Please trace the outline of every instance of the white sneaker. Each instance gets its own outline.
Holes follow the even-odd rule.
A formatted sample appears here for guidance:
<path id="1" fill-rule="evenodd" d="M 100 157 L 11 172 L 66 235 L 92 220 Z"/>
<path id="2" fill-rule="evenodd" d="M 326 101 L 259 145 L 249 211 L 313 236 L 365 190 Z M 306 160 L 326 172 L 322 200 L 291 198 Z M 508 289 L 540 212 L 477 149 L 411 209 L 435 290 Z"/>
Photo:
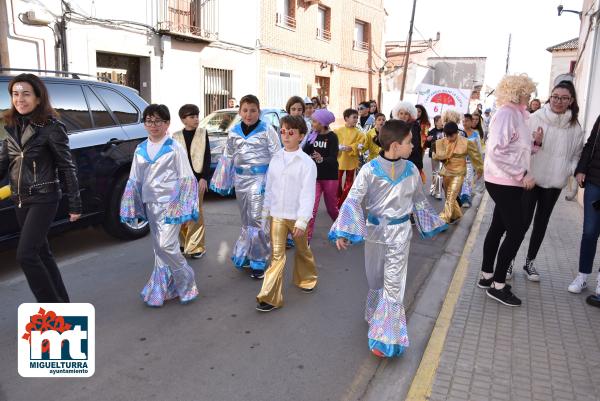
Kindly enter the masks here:
<path id="1" fill-rule="evenodd" d="M 577 294 L 581 293 L 583 289 L 587 288 L 587 274 L 580 273 L 579 272 L 577 276 L 569 286 L 568 289 L 569 292 Z"/>

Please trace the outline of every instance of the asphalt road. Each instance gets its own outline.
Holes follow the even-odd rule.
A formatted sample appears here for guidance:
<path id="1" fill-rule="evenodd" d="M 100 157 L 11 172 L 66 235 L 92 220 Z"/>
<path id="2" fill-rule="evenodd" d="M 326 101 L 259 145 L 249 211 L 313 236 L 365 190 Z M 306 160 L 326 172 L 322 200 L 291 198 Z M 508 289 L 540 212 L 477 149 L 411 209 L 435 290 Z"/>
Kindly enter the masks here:
<path id="1" fill-rule="evenodd" d="M 234 199 L 224 199 L 212 196 L 205 203 L 208 251 L 203 259 L 191 261 L 201 296 L 196 302 L 186 305 L 170 302 L 160 309 L 146 307 L 138 296 L 153 269 L 153 255 L 149 237 L 126 243 L 111 238 L 98 227 L 68 232 L 53 238 L 51 243 L 73 302 L 90 302 L 96 308 L 96 372 L 92 378 L 24 379 L 17 374 L 17 308 L 20 303 L 35 301 L 15 261 L 14 251 L 0 252 L 0 400 L 233 400 L 354 400 L 360 398 L 381 362 L 369 352 L 367 344 L 367 325 L 363 318 L 367 288 L 362 245 L 340 253 L 325 239 L 331 223 L 322 206 L 311 245 L 318 265 L 319 279 L 317 290 L 311 294 L 302 293 L 292 285 L 289 256 L 284 289 L 285 307 L 264 315 L 254 310 L 260 284 L 232 267 L 229 259 L 231 248 L 239 233 L 239 213 Z M 405 303 L 409 306 L 441 253 L 452 229 L 431 240 L 421 240 L 415 230 L 411 247 Z M 430 198 L 438 210 L 443 204 Z"/>

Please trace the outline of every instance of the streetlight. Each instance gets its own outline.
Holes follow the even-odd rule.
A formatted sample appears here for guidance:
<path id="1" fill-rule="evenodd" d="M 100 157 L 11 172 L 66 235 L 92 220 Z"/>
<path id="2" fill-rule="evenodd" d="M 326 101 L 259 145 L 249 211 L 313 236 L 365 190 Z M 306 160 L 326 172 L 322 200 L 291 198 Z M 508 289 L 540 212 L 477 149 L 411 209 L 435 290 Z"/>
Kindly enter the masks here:
<path id="1" fill-rule="evenodd" d="M 573 13 L 578 14 L 581 19 L 582 12 L 581 11 L 569 10 L 565 10 L 562 4 L 557 7 L 558 15 L 558 16 L 562 16 L 560 15 L 564 12 L 569 12 Z"/>

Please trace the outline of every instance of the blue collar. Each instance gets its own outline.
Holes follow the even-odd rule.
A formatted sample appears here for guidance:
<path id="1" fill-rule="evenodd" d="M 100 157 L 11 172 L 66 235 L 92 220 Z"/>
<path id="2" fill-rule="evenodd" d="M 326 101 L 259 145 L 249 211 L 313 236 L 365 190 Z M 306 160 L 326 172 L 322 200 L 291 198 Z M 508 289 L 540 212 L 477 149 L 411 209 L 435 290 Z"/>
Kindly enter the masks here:
<path id="1" fill-rule="evenodd" d="M 168 138 L 163 144 L 158 152 L 153 159 L 150 158 L 147 149 L 148 139 L 139 144 L 137 148 L 136 153 L 143 157 L 145 160 L 152 164 L 156 162 L 163 155 L 173 151 L 173 138 Z"/>
<path id="2" fill-rule="evenodd" d="M 241 127 L 241 121 L 230 130 L 234 133 L 240 136 L 245 139 L 247 139 L 253 136 L 262 132 L 267 131 L 268 127 L 266 123 L 265 122 L 261 120 L 257 126 L 248 135 L 244 135 L 243 131 Z"/>
<path id="3" fill-rule="evenodd" d="M 409 160 L 405 160 L 405 167 L 402 173 L 394 180 L 393 180 L 386 174 L 381 165 L 377 159 L 373 159 L 370 163 L 373 167 L 373 171 L 376 176 L 381 178 L 393 185 L 395 185 L 399 183 L 413 174 L 413 168 L 414 164 Z"/>

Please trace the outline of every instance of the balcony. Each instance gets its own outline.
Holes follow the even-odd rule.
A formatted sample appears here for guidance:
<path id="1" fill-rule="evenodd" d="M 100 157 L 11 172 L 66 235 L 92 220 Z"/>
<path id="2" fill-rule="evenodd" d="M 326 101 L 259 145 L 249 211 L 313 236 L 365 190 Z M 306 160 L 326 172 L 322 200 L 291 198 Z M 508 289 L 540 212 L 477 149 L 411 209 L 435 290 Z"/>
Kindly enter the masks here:
<path id="1" fill-rule="evenodd" d="M 370 47 L 370 44 L 367 42 L 358 41 L 354 40 L 353 43 L 353 49 L 355 50 L 368 51 Z"/>
<path id="2" fill-rule="evenodd" d="M 322 40 L 329 41 L 331 40 L 331 33 L 330 31 L 318 28 L 317 27 L 317 32 L 316 36 L 317 38 Z"/>
<path id="3" fill-rule="evenodd" d="M 280 13 L 276 13 L 276 23 L 278 26 L 293 30 L 297 29 L 296 28 L 296 20 L 293 16 L 287 15 Z"/>
<path id="4" fill-rule="evenodd" d="M 214 41 L 218 39 L 218 18 L 217 14 L 218 6 L 218 0 L 158 0 L 158 29 L 161 33 L 193 40 L 206 41 Z"/>

